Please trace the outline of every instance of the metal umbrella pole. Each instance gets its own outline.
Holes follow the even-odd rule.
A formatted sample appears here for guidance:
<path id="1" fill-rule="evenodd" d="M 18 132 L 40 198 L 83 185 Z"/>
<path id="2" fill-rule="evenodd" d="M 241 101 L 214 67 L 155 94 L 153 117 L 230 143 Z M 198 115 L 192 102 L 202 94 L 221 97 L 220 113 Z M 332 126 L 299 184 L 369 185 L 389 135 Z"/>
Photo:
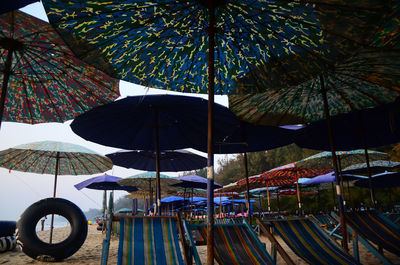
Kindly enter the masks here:
<path id="1" fill-rule="evenodd" d="M 53 194 L 53 198 L 57 197 L 56 196 L 57 179 L 58 175 L 59 161 L 60 156 L 60 152 L 57 152 L 56 155 L 55 175 L 54 186 Z M 53 230 L 54 218 L 54 214 L 51 215 L 50 233 L 49 243 L 51 244 L 52 242 Z"/>
<path id="2" fill-rule="evenodd" d="M 346 225 L 344 217 L 344 208 L 342 195 L 342 191 L 340 185 L 340 177 L 338 167 L 336 152 L 334 144 L 333 132 L 332 127 L 327 97 L 327 92 L 325 88 L 324 79 L 322 75 L 320 75 L 320 82 L 322 95 L 324 104 L 324 108 L 326 117 L 327 124 L 330 143 L 332 155 L 333 164 L 334 168 L 337 198 L 339 207 L 339 212 L 342 231 L 342 247 L 346 252 L 348 251 L 347 238 L 347 232 Z"/>

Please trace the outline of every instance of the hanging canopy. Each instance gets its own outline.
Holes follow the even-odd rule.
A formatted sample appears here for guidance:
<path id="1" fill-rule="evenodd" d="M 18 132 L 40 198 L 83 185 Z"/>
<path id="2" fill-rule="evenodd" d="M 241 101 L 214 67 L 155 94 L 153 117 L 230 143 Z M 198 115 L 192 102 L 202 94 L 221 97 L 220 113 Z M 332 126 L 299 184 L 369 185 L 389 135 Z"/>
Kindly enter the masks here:
<path id="1" fill-rule="evenodd" d="M 400 173 L 398 172 L 387 172 L 383 173 L 372 176 L 372 186 L 375 188 L 388 188 L 399 187 L 400 185 Z M 368 179 L 360 179 L 362 180 L 357 180 L 354 184 L 355 186 L 369 188 L 369 184 Z"/>
<path id="2" fill-rule="evenodd" d="M 322 175 L 317 176 L 310 179 L 302 183 L 304 185 L 317 184 L 326 183 L 335 182 L 335 178 L 333 170 L 332 172 Z M 343 180 L 356 180 L 364 177 L 361 176 L 359 176 L 348 174 L 342 174 Z"/>

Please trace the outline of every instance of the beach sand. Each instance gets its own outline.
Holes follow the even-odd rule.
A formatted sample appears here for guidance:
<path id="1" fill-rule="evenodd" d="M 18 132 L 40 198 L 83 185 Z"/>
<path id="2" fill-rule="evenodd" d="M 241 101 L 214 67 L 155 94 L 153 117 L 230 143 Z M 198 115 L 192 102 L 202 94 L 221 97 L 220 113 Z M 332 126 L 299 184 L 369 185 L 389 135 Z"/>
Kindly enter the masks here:
<path id="1" fill-rule="evenodd" d="M 4 253 L 0 253 L 0 264 L 14 265 L 33 264 L 40 264 L 44 265 L 55 264 L 60 265 L 64 264 L 87 265 L 94 265 L 100 264 L 102 241 L 105 236 L 101 231 L 97 231 L 95 226 L 89 226 L 88 236 L 84 244 L 80 249 L 80 250 L 70 257 L 61 262 L 53 263 L 55 262 L 43 262 L 34 260 L 24 254 L 19 247 L 13 251 L 9 251 Z M 369 252 L 360 244 L 360 256 L 362 264 L 371 265 L 375 265 L 382 264 Z M 118 237 L 113 237 L 110 246 L 110 248 L 108 264 L 117 264 Z M 302 260 L 293 253 L 282 241 L 278 236 L 278 240 L 296 264 L 302 265 L 307 263 Z M 58 240 L 64 236 L 69 230 L 69 228 L 58 228 L 54 230 L 54 239 Z M 206 246 L 198 246 L 198 251 L 203 264 L 206 264 Z M 395 262 L 399 263 L 399 258 L 392 254 L 385 252 L 388 258 Z M 270 250 L 270 245 L 268 239 L 264 236 L 260 236 L 260 239 L 267 244 L 267 250 Z M 278 265 L 285 264 L 285 263 L 278 253 Z M 44 241 L 45 236 L 42 237 Z M 47 235 L 49 233 L 45 231 Z"/>

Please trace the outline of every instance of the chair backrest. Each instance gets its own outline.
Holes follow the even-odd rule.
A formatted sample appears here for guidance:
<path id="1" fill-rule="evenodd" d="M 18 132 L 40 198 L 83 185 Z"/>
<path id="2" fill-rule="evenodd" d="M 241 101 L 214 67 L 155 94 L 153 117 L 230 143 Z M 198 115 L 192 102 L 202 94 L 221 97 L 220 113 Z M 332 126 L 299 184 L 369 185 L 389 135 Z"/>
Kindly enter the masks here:
<path id="1" fill-rule="evenodd" d="M 337 244 L 329 238 L 321 228 L 310 220 L 308 219 L 293 219 L 291 220 L 284 220 L 272 221 L 275 231 L 282 237 L 285 242 L 292 250 L 296 254 L 308 263 L 311 264 L 319 264 L 336 265 L 343 264 L 360 264 L 350 256 L 343 252 Z"/>
<path id="2" fill-rule="evenodd" d="M 120 218 L 120 229 L 118 255 L 118 264 L 133 264 L 137 265 L 141 264 L 145 265 L 150 264 L 164 265 L 165 264 L 184 264 L 179 244 L 178 234 L 177 219 L 174 217 L 143 217 L 139 218 Z"/>
<path id="3" fill-rule="evenodd" d="M 374 212 L 369 212 L 347 212 L 344 214 L 346 223 L 360 235 L 365 238 L 379 246 L 399 256 L 400 256 L 400 236 L 399 227 L 378 213 Z"/>
<path id="4" fill-rule="evenodd" d="M 272 258 L 270 256 L 267 252 L 264 245 L 263 245 L 247 223 L 240 224 L 222 224 L 214 226 L 214 248 L 215 258 L 219 264 L 241 264 L 245 265 L 250 264 L 273 264 Z M 198 231 L 202 238 L 207 238 L 207 225 L 189 225 L 190 232 L 194 231 Z"/>

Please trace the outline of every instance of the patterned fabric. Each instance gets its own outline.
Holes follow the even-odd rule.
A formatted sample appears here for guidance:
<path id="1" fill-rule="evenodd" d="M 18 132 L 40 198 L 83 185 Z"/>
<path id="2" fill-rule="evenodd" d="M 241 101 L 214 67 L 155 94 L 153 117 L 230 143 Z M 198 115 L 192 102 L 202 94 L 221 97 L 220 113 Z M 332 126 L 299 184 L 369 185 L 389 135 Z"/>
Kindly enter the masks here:
<path id="1" fill-rule="evenodd" d="M 273 58 L 278 60 L 288 54 L 312 54 L 316 63 L 304 62 L 293 74 L 302 75 L 302 68 L 325 68 L 330 62 L 339 60 L 354 50 L 353 41 L 364 44 L 367 40 L 363 37 L 376 32 L 381 21 L 390 8 L 391 1 L 377 1 L 361 0 L 351 4 L 347 1 L 338 0 L 333 3 L 329 0 L 306 2 L 274 0 L 267 2 L 261 0 L 248 2 L 243 0 L 213 1 L 140 1 L 122 0 L 115 2 L 103 0 L 83 2 L 79 0 L 45 0 L 43 3 L 50 21 L 63 38 L 79 57 L 115 77 L 146 86 L 174 91 L 198 93 L 207 93 L 208 81 L 208 49 L 209 7 L 206 3 L 211 3 L 215 9 L 215 94 L 227 94 L 238 92 L 235 82 L 249 72 L 252 66 L 256 66 Z M 283 82 L 285 78 L 277 78 Z"/>
<path id="2" fill-rule="evenodd" d="M 396 227 L 391 224 L 384 219 L 378 214 L 370 212 L 351 212 L 345 213 L 345 217 L 346 223 L 352 227 L 359 234 L 370 241 L 399 256 L 400 256 L 400 232 L 398 231 L 398 227 Z"/>
<path id="3" fill-rule="evenodd" d="M 333 169 L 310 169 L 295 167 L 292 168 L 286 168 L 273 171 L 268 171 L 258 176 L 252 177 L 249 178 L 250 189 L 269 186 L 270 187 L 281 186 L 294 184 L 300 178 L 309 178 L 328 173 Z M 241 186 L 246 185 L 246 179 L 242 179 L 238 181 L 238 185 Z"/>
<path id="4" fill-rule="evenodd" d="M 42 174 L 55 174 L 56 170 L 57 152 L 59 155 L 58 175 L 86 175 L 104 172 L 111 169 L 113 165 L 110 159 L 93 151 L 81 146 L 62 142 L 45 141 L 21 145 L 1 151 L 0 152 L 0 166 L 12 170 Z"/>
<path id="5" fill-rule="evenodd" d="M 277 232 L 283 239 L 288 246 L 300 257 L 309 264 L 316 264 L 337 265 L 360 264 L 351 257 L 344 253 L 337 244 L 330 240 L 326 234 L 315 224 L 312 221 L 305 219 L 293 220 L 277 221 L 273 222 Z"/>
<path id="6" fill-rule="evenodd" d="M 140 189 L 145 190 L 149 190 L 151 185 L 153 191 L 155 191 L 156 185 L 156 172 L 146 172 L 144 173 L 139 174 L 126 178 L 125 178 L 117 182 L 118 184 L 126 186 L 135 186 Z M 161 187 L 164 192 L 173 191 L 174 189 L 175 188 L 169 186 L 169 185 L 178 183 L 181 181 L 177 179 L 163 174 L 160 174 L 160 179 Z"/>
<path id="7" fill-rule="evenodd" d="M 12 55 L 10 80 L 8 81 L 4 112 L 2 120 L 35 124 L 45 122 L 64 122 L 92 108 L 112 101 L 119 97 L 118 80 L 112 78 L 91 66 L 79 60 L 66 45 L 51 25 L 41 20 L 19 11 L 16 11 L 0 15 L 0 70 L 0 81 L 5 79 L 4 72 L 8 71 L 6 67 L 6 59 L 8 55 Z"/>
<path id="8" fill-rule="evenodd" d="M 324 79 L 324 86 L 327 93 L 327 100 L 331 116 L 376 106 L 392 102 L 400 95 L 400 79 L 397 74 L 400 68 L 397 63 L 400 58 L 400 51 L 377 50 L 362 50 L 352 57 L 345 60 L 331 69 L 323 72 L 317 71 L 304 75 L 309 77 L 302 80 L 295 80 L 288 78 L 289 82 L 286 86 L 270 82 L 270 74 L 272 69 L 279 67 L 290 73 L 291 69 L 287 69 L 286 65 L 294 66 L 292 62 L 298 60 L 293 57 L 288 57 L 285 63 L 279 62 L 278 66 L 267 64 L 260 68 L 254 70 L 252 74 L 240 81 L 248 92 L 241 96 L 233 95 L 229 97 L 229 107 L 238 117 L 253 124 L 266 125 L 280 125 L 306 123 L 325 119 L 325 115 L 320 78 Z M 266 91 L 252 95 L 253 87 L 264 87 Z"/>
<path id="9" fill-rule="evenodd" d="M 332 169 L 332 152 L 325 151 L 312 156 L 306 158 L 295 163 L 296 166 L 305 168 Z M 342 169 L 352 165 L 365 162 L 365 149 L 356 149 L 358 150 L 344 151 L 336 151 L 336 156 L 337 154 L 339 164 Z M 381 152 L 368 150 L 368 153 L 370 161 L 379 160 L 389 160 L 388 154 Z"/>
<path id="10" fill-rule="evenodd" d="M 171 218 L 124 218 L 120 220 L 120 230 L 118 254 L 118 265 L 126 264 L 147 265 L 165 265 L 184 264 L 181 253 L 179 244 L 176 219 Z"/>
<path id="11" fill-rule="evenodd" d="M 250 232 L 248 228 L 244 225 L 214 225 L 214 244 L 215 258 L 220 265 L 226 264 L 233 265 L 244 265 L 251 264 L 258 265 L 273 264 L 272 260 L 266 250 L 261 247 L 260 242 L 254 233 Z M 198 226 L 198 230 L 202 238 L 207 238 L 207 226 Z"/>

